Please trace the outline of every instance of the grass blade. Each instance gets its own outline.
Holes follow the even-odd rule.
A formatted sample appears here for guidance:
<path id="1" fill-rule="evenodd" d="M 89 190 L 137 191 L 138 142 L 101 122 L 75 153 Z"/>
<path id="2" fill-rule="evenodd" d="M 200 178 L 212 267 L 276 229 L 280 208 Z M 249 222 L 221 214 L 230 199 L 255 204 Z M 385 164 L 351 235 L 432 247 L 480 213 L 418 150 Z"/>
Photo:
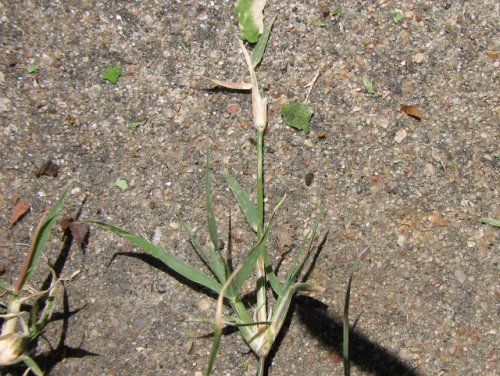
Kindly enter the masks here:
<path id="1" fill-rule="evenodd" d="M 23 361 L 28 368 L 37 376 L 44 376 L 44 374 L 38 365 L 33 358 L 29 357 L 30 356 L 25 356 L 23 359 Z"/>
<path id="2" fill-rule="evenodd" d="M 211 240 L 215 250 L 217 251 L 219 248 L 219 242 L 217 226 L 213 210 L 212 201 L 211 181 L 210 170 L 210 154 L 208 149 L 207 151 L 205 171 L 205 193 L 206 211 L 209 234 Z"/>
<path id="3" fill-rule="evenodd" d="M 209 289 L 217 293 L 221 292 L 222 285 L 212 278 L 194 268 L 190 265 L 144 239 L 135 235 L 129 233 L 115 226 L 103 222 L 93 221 L 93 223 L 120 236 L 149 254 L 155 257 L 164 263 L 168 267 L 178 274 L 191 281 Z"/>
<path id="4" fill-rule="evenodd" d="M 217 225 L 213 210 L 212 197 L 210 167 L 210 154 L 208 149 L 207 152 L 205 171 L 205 197 L 206 207 L 207 223 L 209 234 L 213 247 L 209 247 L 209 257 L 208 262 L 209 266 L 222 284 L 230 274 L 229 268 L 227 264 L 219 251 L 219 239 Z M 229 289 L 229 294 L 232 295 L 232 288 Z"/>
<path id="5" fill-rule="evenodd" d="M 219 294 L 217 305 L 215 320 L 215 328 L 211 351 L 208 365 L 205 372 L 205 376 L 210 376 L 215 360 L 218 351 L 220 347 L 220 345 L 223 327 L 223 316 L 222 311 L 223 307 L 224 295 L 226 291 L 231 284 L 234 278 L 238 272 L 240 268 L 237 268 L 227 279 L 222 288 Z"/>
<path id="6" fill-rule="evenodd" d="M 201 75 L 203 78 L 211 82 L 216 85 L 226 88 L 234 90 L 251 90 L 253 86 L 249 83 L 243 82 L 235 82 L 223 81 L 206 77 Z"/>
<path id="7" fill-rule="evenodd" d="M 245 281 L 248 277 L 252 271 L 257 261 L 258 257 L 264 253 L 264 255 L 267 255 L 263 246 L 263 244 L 266 244 L 268 239 L 270 229 L 272 225 L 277 211 L 284 201 L 286 197 L 285 195 L 278 203 L 274 209 L 272 213 L 268 223 L 258 243 L 246 257 L 242 263 L 241 269 L 236 276 L 235 281 L 235 289 L 237 293 Z M 281 288 L 274 273 L 271 268 L 271 272 L 274 276 L 275 280 L 278 284 L 279 288 Z M 266 269 L 266 277 L 269 276 Z"/>
<path id="8" fill-rule="evenodd" d="M 482 217 L 481 220 L 482 223 L 491 225 L 492 226 L 496 227 L 500 227 L 500 220 L 495 219 L 490 217 Z"/>
<path id="9" fill-rule="evenodd" d="M 30 280 L 31 276 L 35 269 L 39 258 L 47 240 L 56 222 L 61 209 L 69 191 L 70 187 L 68 186 L 64 191 L 62 195 L 49 212 L 45 214 L 36 230 L 28 253 L 28 257 L 25 258 L 21 271 L 14 287 L 14 291 L 20 291 L 25 284 Z"/>
<path id="10" fill-rule="evenodd" d="M 299 250 L 295 255 L 293 263 L 291 267 L 287 276 L 285 289 L 290 286 L 297 281 L 302 270 L 305 264 L 310 256 L 315 237 L 319 224 L 323 218 L 324 214 L 324 205 L 321 209 L 319 214 L 315 221 L 313 226 L 303 240 Z"/>
<path id="11" fill-rule="evenodd" d="M 218 280 L 222 283 L 225 281 L 227 273 L 226 272 L 227 267 L 219 252 L 215 252 L 211 246 L 209 246 L 208 255 L 207 254 L 200 243 L 195 236 L 191 226 L 188 222 L 182 221 L 182 225 L 187 233 L 191 243 L 200 258 L 211 271 Z"/>
<path id="12" fill-rule="evenodd" d="M 273 270 L 272 264 L 267 253 L 265 255 L 265 263 L 266 277 L 273 291 L 280 297 L 283 293 L 283 286 L 282 286 Z"/>
<path id="13" fill-rule="evenodd" d="M 257 232 L 258 224 L 258 217 L 257 210 L 246 191 L 242 188 L 234 177 L 230 173 L 226 173 L 225 178 L 227 183 L 239 205 L 247 221 L 251 227 L 254 232 Z"/>
<path id="14" fill-rule="evenodd" d="M 262 244 L 265 244 L 268 238 L 269 225 L 265 230 L 265 231 L 258 243 L 250 252 L 245 258 L 240 267 L 235 279 L 234 287 L 236 292 L 238 293 L 244 283 L 252 272 L 258 259 L 262 252 Z"/>
<path id="15" fill-rule="evenodd" d="M 350 295 L 351 285 L 353 277 L 353 273 L 351 273 L 348 284 L 345 296 L 344 310 L 343 317 L 343 356 L 344 372 L 344 376 L 350 376 L 350 370 L 349 347 L 349 309 Z"/>
<path id="16" fill-rule="evenodd" d="M 273 25 L 274 22 L 277 16 L 275 15 L 270 22 L 265 28 L 252 52 L 251 57 L 251 62 L 255 68 L 261 61 L 266 48 Z"/>

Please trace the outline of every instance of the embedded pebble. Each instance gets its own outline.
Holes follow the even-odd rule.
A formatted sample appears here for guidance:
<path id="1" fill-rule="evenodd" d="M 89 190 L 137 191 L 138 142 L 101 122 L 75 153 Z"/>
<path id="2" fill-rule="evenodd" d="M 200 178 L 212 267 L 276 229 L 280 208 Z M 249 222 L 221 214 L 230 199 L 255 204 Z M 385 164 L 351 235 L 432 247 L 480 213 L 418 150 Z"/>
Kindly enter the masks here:
<path id="1" fill-rule="evenodd" d="M 400 143 L 407 137 L 407 133 L 405 129 L 401 129 L 397 131 L 395 137 L 394 136 L 394 140 L 396 143 Z"/>
<path id="2" fill-rule="evenodd" d="M 94 100 L 98 98 L 101 95 L 102 91 L 103 90 L 101 85 L 95 84 L 88 89 L 87 93 L 90 99 Z"/>
<path id="3" fill-rule="evenodd" d="M 11 110 L 11 102 L 9 98 L 3 97 L 1 98 L 0 99 L 0 113 L 3 112 L 7 112 Z"/>
<path id="4" fill-rule="evenodd" d="M 456 269 L 454 273 L 455 276 L 459 283 L 463 284 L 465 282 L 466 278 L 465 272 L 461 269 Z"/>

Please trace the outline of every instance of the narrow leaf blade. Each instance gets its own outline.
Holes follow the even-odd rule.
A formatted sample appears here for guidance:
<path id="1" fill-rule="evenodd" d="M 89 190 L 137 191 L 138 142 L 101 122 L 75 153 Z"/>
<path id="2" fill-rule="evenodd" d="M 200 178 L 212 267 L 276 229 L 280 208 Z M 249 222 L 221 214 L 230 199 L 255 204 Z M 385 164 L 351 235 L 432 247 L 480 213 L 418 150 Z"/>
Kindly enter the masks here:
<path id="1" fill-rule="evenodd" d="M 213 367 L 218 350 L 219 350 L 223 327 L 223 304 L 225 292 L 226 292 L 239 270 L 239 268 L 230 274 L 225 282 L 222 287 L 218 297 L 216 313 L 215 318 L 215 328 L 212 347 L 208 365 L 206 370 L 205 375 L 210 375 Z"/>
<path id="2" fill-rule="evenodd" d="M 274 22 L 277 16 L 275 15 L 269 23 L 265 28 L 256 45 L 252 52 L 251 57 L 252 66 L 256 67 L 261 61 L 263 57 L 270 35 Z"/>
<path id="3" fill-rule="evenodd" d="M 243 284 L 251 273 L 258 259 L 262 252 L 261 245 L 267 241 L 268 237 L 268 233 L 269 227 L 267 227 L 263 235 L 257 244 L 245 258 L 240 267 L 239 271 L 235 277 L 234 288 L 237 294 L 241 288 Z"/>
<path id="4" fill-rule="evenodd" d="M 16 283 L 16 290 L 21 290 L 24 285 L 29 281 L 35 269 L 41 253 L 56 222 L 64 202 L 71 187 L 68 186 L 64 191 L 62 195 L 42 221 L 36 231 L 30 247 L 31 257 L 24 262 L 28 262 L 26 275 L 22 276 L 20 281 Z"/>
<path id="5" fill-rule="evenodd" d="M 353 273 L 351 273 L 346 291 L 345 297 L 343 319 L 343 352 L 344 376 L 350 376 L 350 370 L 349 347 L 349 311 L 350 295 L 351 285 L 353 277 Z"/>
<path id="6" fill-rule="evenodd" d="M 219 293 L 222 287 L 217 281 L 196 269 L 190 265 L 144 239 L 112 225 L 103 222 L 95 221 L 93 223 L 120 236 L 149 254 L 155 257 L 164 263 L 168 267 L 178 274 L 191 281 L 209 289 L 217 293 Z"/>
<path id="7" fill-rule="evenodd" d="M 265 251 L 265 245 L 267 242 L 269 235 L 270 229 L 274 221 L 275 216 L 277 211 L 287 196 L 283 196 L 278 203 L 274 209 L 261 237 L 258 243 L 246 257 L 240 266 L 239 270 L 235 277 L 235 282 L 234 284 L 236 293 L 238 293 L 243 284 L 248 277 L 252 271 L 260 255 L 268 255 Z M 275 276 L 271 269 L 270 273 L 267 273 L 267 267 L 266 270 L 266 274 L 267 278 L 271 273 Z M 281 289 L 276 277 L 276 282 L 278 283 L 278 289 Z"/>
<path id="8" fill-rule="evenodd" d="M 495 227 L 500 227 L 500 220 L 495 219 L 490 217 L 483 217 L 482 219 L 481 217 L 481 222 L 485 224 L 488 224 Z"/>
<path id="9" fill-rule="evenodd" d="M 257 210 L 246 191 L 241 187 L 237 181 L 231 174 L 227 173 L 225 176 L 226 181 L 228 185 L 236 199 L 247 221 L 255 233 L 257 232 L 258 224 L 258 217 Z"/>
<path id="10" fill-rule="evenodd" d="M 212 201 L 211 180 L 209 160 L 209 152 L 207 152 L 205 171 L 205 198 L 206 208 L 207 222 L 209 233 L 209 235 L 215 250 L 218 250 L 219 245 L 219 241 L 217 225 L 214 214 L 213 210 Z"/>
<path id="11" fill-rule="evenodd" d="M 209 361 L 207 365 L 206 369 L 204 373 L 205 376 L 209 376 L 211 374 L 215 361 L 218 351 L 220 347 L 222 332 L 222 328 L 220 328 L 220 330 L 217 326 L 216 328 L 213 335 L 211 351 L 210 352 Z"/>
<path id="12" fill-rule="evenodd" d="M 297 281 L 302 270 L 309 257 L 310 257 L 312 248 L 316 234 L 319 224 L 323 218 L 324 214 L 324 205 L 321 209 L 319 214 L 315 221 L 313 226 L 303 240 L 298 252 L 295 255 L 293 263 L 289 271 L 287 278 L 286 286 L 290 286 Z"/>
<path id="13" fill-rule="evenodd" d="M 243 82 L 235 82 L 223 81 L 206 77 L 202 76 L 203 77 L 216 85 L 230 89 L 235 90 L 251 90 L 253 86 L 252 85 L 251 83 Z"/>

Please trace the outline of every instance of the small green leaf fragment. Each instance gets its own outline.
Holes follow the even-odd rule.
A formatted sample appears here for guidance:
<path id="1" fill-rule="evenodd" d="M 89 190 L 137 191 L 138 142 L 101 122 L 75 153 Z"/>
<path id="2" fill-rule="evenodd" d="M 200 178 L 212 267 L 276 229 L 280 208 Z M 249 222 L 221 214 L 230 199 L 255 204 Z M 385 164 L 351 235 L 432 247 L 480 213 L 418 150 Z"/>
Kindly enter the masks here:
<path id="1" fill-rule="evenodd" d="M 115 185 L 122 190 L 127 190 L 128 188 L 128 184 L 125 180 L 121 178 L 117 178 L 115 182 Z"/>
<path id="2" fill-rule="evenodd" d="M 342 11 L 342 7 L 341 5 L 337 5 L 332 8 L 331 8 L 330 12 L 332 16 L 336 16 L 340 14 Z"/>
<path id="3" fill-rule="evenodd" d="M 116 84 L 120 76 L 122 75 L 123 71 L 121 67 L 116 67 L 111 66 L 107 67 L 103 75 L 103 80 L 106 80 L 112 84 Z"/>
<path id="4" fill-rule="evenodd" d="M 368 94 L 374 94 L 375 92 L 375 91 L 374 87 L 372 83 L 367 76 L 364 76 L 362 81 L 365 89 Z"/>
<path id="5" fill-rule="evenodd" d="M 396 23 L 398 23 L 404 19 L 404 13 L 400 10 L 398 9 L 397 8 L 393 14 L 393 21 Z"/>
<path id="6" fill-rule="evenodd" d="M 136 128 L 140 127 L 141 123 L 136 121 L 131 121 L 133 122 L 129 122 L 127 126 L 128 129 L 138 129 Z"/>
<path id="7" fill-rule="evenodd" d="M 180 46 L 183 50 L 185 54 L 189 54 L 189 49 L 187 45 L 186 44 L 183 39 L 179 39 L 179 41 L 178 42 Z"/>
<path id="8" fill-rule="evenodd" d="M 27 68 L 28 73 L 32 74 L 33 73 L 37 72 L 39 68 L 36 64 L 29 64 Z"/>
<path id="9" fill-rule="evenodd" d="M 310 26 L 322 27 L 326 27 L 328 25 L 325 21 L 318 19 L 308 18 L 307 20 L 307 24 Z"/>
<path id="10" fill-rule="evenodd" d="M 259 35 L 262 34 L 264 28 L 263 21 L 263 10 L 266 4 L 266 0 L 238 0 L 235 5 L 239 21 L 239 26 L 242 38 L 250 43 L 255 43 L 259 40 Z"/>
<path id="11" fill-rule="evenodd" d="M 488 224 L 495 227 L 500 227 L 500 220 L 495 219 L 490 217 L 483 217 L 482 219 L 481 217 L 481 222 L 485 224 Z"/>
<path id="12" fill-rule="evenodd" d="M 281 114 L 284 121 L 287 125 L 296 129 L 304 131 L 307 134 L 309 130 L 311 119 L 314 113 L 311 107 L 306 104 L 299 102 L 291 102 L 284 104 L 281 108 Z"/>
<path id="13" fill-rule="evenodd" d="M 318 19 L 319 20 L 314 20 L 313 22 L 314 26 L 316 26 L 322 28 L 326 27 L 328 25 L 325 21 Z"/>

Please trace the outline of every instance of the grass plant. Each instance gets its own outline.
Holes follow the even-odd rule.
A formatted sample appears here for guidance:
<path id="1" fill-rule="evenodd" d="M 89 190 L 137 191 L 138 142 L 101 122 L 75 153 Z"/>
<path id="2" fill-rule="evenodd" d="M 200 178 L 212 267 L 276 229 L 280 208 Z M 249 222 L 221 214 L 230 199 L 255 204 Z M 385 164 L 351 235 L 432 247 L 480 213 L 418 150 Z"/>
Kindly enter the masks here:
<path id="1" fill-rule="evenodd" d="M 51 269 L 51 283 L 48 289 L 40 291 L 31 286 L 29 282 L 36 268 L 45 245 L 56 222 L 67 194 L 67 188 L 51 210 L 44 214 L 33 236 L 31 244 L 18 277 L 14 285 L 1 282 L 0 287 L 5 302 L 0 303 L 2 310 L 0 316 L 3 320 L 0 338 L 0 367 L 13 365 L 22 361 L 27 367 L 25 376 L 31 371 L 38 376 L 42 376 L 43 372 L 29 353 L 32 345 L 42 333 L 49 321 L 54 307 L 56 291 L 61 281 Z"/>
<path id="2" fill-rule="evenodd" d="M 126 239 L 133 244 L 161 261 L 172 270 L 192 282 L 202 286 L 218 294 L 216 317 L 212 321 L 215 325 L 212 348 L 205 375 L 209 375 L 212 371 L 220 344 L 223 326 L 228 325 L 236 326 L 245 341 L 259 359 L 257 375 L 264 375 L 266 360 L 288 314 L 291 302 L 298 291 L 323 292 L 324 288 L 301 281 L 301 273 L 313 250 L 316 233 L 324 212 L 322 207 L 313 225 L 304 238 L 284 279 L 280 280 L 274 272 L 268 253 L 268 240 L 276 213 L 286 197 L 281 198 L 270 215 L 266 216 L 264 205 L 264 182 L 263 178 L 264 160 L 264 137 L 267 125 L 267 99 L 260 89 L 254 67 L 259 64 L 264 48 L 260 54 L 251 57 L 241 41 L 240 45 L 250 76 L 251 84 L 211 80 L 217 84 L 227 88 L 241 90 L 250 90 L 252 95 L 253 121 L 256 134 L 256 152 L 257 156 L 256 177 L 256 205 L 247 192 L 230 173 L 225 173 L 225 179 L 249 225 L 256 237 L 255 244 L 245 255 L 240 265 L 232 271 L 228 261 L 222 255 L 219 249 L 219 235 L 217 223 L 212 206 L 211 179 L 209 153 L 207 153 L 205 172 L 205 203 L 208 231 L 210 242 L 205 246 L 201 245 L 188 222 L 182 223 L 198 256 L 208 268 L 212 275 L 208 275 L 141 237 L 132 234 L 115 226 L 102 222 L 94 222 L 102 227 Z M 248 309 L 242 298 L 242 288 L 255 271 L 256 304 L 252 311 Z M 233 315 L 223 316 L 223 305 L 226 301 L 232 309 Z"/>

